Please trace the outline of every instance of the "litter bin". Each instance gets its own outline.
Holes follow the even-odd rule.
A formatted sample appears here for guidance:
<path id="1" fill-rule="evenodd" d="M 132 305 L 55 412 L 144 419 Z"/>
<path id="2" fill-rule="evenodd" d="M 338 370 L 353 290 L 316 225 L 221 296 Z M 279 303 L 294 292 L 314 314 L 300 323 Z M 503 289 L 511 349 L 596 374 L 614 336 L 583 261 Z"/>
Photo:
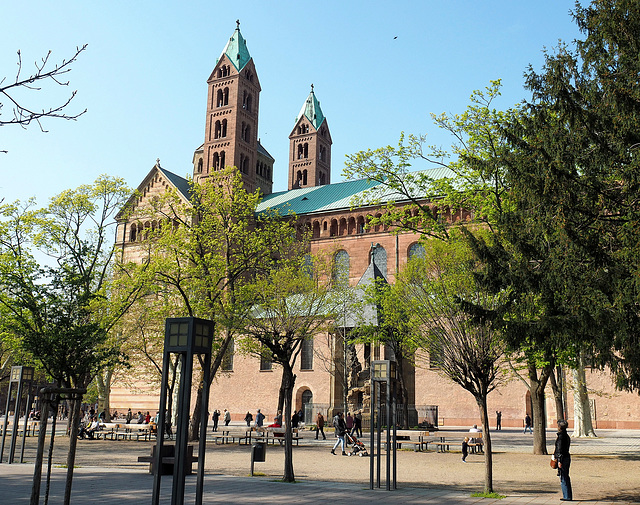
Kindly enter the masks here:
<path id="1" fill-rule="evenodd" d="M 265 462 L 266 450 L 266 444 L 259 442 L 253 444 L 252 449 L 252 460 L 255 462 Z"/>
<path id="2" fill-rule="evenodd" d="M 266 450 L 266 443 L 257 442 L 252 445 L 251 450 L 251 475 L 254 476 L 254 462 L 265 462 Z"/>

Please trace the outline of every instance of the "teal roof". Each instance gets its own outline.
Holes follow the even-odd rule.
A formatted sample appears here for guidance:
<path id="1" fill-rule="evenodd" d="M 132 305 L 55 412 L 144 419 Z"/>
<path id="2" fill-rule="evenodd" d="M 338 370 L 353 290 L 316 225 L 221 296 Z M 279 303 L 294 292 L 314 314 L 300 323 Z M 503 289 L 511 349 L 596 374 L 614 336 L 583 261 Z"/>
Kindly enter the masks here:
<path id="1" fill-rule="evenodd" d="M 317 99 L 313 90 L 313 84 L 311 87 L 311 91 L 302 108 L 296 118 L 295 123 L 297 124 L 300 119 L 303 115 L 312 123 L 317 131 L 325 118 L 320 107 L 320 103 Z"/>
<path id="2" fill-rule="evenodd" d="M 286 215 L 292 212 L 298 215 L 332 210 L 340 208 L 350 208 L 350 202 L 353 196 L 379 184 L 365 179 L 356 180 L 319 186 L 296 189 L 288 191 L 275 193 L 265 196 L 256 209 L 258 214 L 270 210 L 275 210 L 281 215 Z"/>
<path id="3" fill-rule="evenodd" d="M 257 213 L 262 213 L 270 210 L 275 211 L 282 215 L 293 213 L 300 215 L 333 211 L 352 208 L 357 200 L 376 201 L 382 204 L 393 201 L 401 202 L 407 200 L 406 196 L 402 195 L 379 183 L 365 179 L 358 179 L 326 185 L 296 189 L 266 195 L 257 207 Z M 413 177 L 420 176 L 435 180 L 447 177 L 455 177 L 454 173 L 446 168 L 436 168 L 407 174 Z M 415 198 L 427 198 L 435 195 L 424 195 L 424 186 L 417 184 L 408 178 L 406 185 L 408 190 L 415 194 Z M 363 197 L 366 192 L 366 198 Z"/>
<path id="4" fill-rule="evenodd" d="M 239 73 L 249 61 L 251 57 L 247 48 L 246 42 L 242 35 L 241 35 L 238 22 L 238 26 L 229 40 L 222 53 L 222 55 L 226 55 L 233 64 Z"/>

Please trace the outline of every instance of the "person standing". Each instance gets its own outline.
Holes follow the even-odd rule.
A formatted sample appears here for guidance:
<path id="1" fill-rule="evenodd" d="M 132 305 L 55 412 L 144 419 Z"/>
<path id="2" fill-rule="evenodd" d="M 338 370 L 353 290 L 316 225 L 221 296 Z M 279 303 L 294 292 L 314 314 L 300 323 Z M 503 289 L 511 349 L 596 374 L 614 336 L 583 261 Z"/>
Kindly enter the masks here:
<path id="1" fill-rule="evenodd" d="M 558 467 L 557 471 L 560 478 L 561 488 L 563 495 L 562 501 L 572 501 L 572 491 L 571 482 L 569 474 L 571 459 L 569 451 L 571 441 L 567 431 L 568 422 L 564 420 L 559 420 L 557 423 L 558 429 L 557 438 L 555 444 L 554 457 L 558 462 Z"/>
<path id="2" fill-rule="evenodd" d="M 496 411 L 496 431 L 501 430 L 501 421 L 502 415 L 501 411 Z"/>
<path id="3" fill-rule="evenodd" d="M 529 433 L 532 433 L 532 422 L 531 418 L 529 414 L 526 414 L 525 419 L 525 426 L 523 434 L 527 432 L 527 428 L 529 431 Z"/>
<path id="4" fill-rule="evenodd" d="M 259 428 L 263 426 L 263 423 L 265 418 L 264 414 L 262 414 L 260 409 L 258 409 L 257 412 L 255 425 Z"/>
<path id="5" fill-rule="evenodd" d="M 291 424 L 292 428 L 296 428 L 297 430 L 299 423 L 299 417 L 298 412 L 294 410 L 294 412 L 291 419 Z"/>
<path id="6" fill-rule="evenodd" d="M 132 413 L 131 408 L 129 408 L 126 415 L 126 424 L 130 424 L 133 416 Z"/>
<path id="7" fill-rule="evenodd" d="M 217 432 L 219 419 L 220 415 L 220 411 L 216 409 L 212 415 L 213 427 L 213 432 Z"/>
<path id="8" fill-rule="evenodd" d="M 225 426 L 228 426 L 231 420 L 230 412 L 226 409 L 224 409 L 224 420 Z"/>
<path id="9" fill-rule="evenodd" d="M 351 433 L 353 436 L 354 432 L 358 438 L 362 438 L 362 411 L 360 410 L 354 415 L 353 424 L 353 428 Z"/>
<path id="10" fill-rule="evenodd" d="M 324 417 L 321 412 L 318 412 L 316 420 L 316 434 L 315 438 L 317 441 L 319 433 L 322 433 L 323 440 L 327 440 L 324 431 L 324 424 L 325 422 Z"/>
<path id="11" fill-rule="evenodd" d="M 343 413 L 339 412 L 334 416 L 333 421 L 333 427 L 334 425 L 336 435 L 338 438 L 334 446 L 331 450 L 331 454 L 335 455 L 335 451 L 336 447 L 340 444 L 342 449 L 342 455 L 346 457 L 345 446 L 346 425 Z"/>
<path id="12" fill-rule="evenodd" d="M 252 414 L 248 411 L 244 419 L 246 423 L 247 427 L 250 427 L 252 420 L 253 422 L 253 418 Z"/>
<path id="13" fill-rule="evenodd" d="M 352 417 L 350 412 L 348 412 L 346 418 L 346 422 L 347 432 L 350 433 L 351 433 L 352 430 L 354 425 L 354 418 Z"/>

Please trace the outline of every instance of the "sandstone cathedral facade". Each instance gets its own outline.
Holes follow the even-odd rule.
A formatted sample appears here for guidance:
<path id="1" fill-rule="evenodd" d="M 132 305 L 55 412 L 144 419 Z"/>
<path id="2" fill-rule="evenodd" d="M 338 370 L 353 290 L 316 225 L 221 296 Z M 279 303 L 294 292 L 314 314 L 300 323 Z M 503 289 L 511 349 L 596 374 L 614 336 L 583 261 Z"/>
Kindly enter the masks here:
<path id="1" fill-rule="evenodd" d="M 311 232 L 311 252 L 326 251 L 344 267 L 351 286 L 359 286 L 381 277 L 391 284 L 412 255 L 420 254 L 421 248 L 417 235 L 409 233 L 393 234 L 383 226 L 366 227 L 368 217 L 379 215 L 381 208 L 371 207 L 352 208 L 352 201 L 375 184 L 365 180 L 331 183 L 331 132 L 312 85 L 289 134 L 288 191 L 273 192 L 273 170 L 282 170 L 262 144 L 258 135 L 261 88 L 256 67 L 238 25 L 207 80 L 206 114 L 204 142 L 194 151 L 192 177 L 196 184 L 224 166 L 236 167 L 248 192 L 259 189 L 264 196 L 257 211 L 289 208 Z M 369 367 L 372 360 L 389 358 L 390 351 L 382 346 L 367 344 L 349 347 L 351 368 L 342 374 L 336 373 L 337 353 L 344 351 L 344 337 L 351 328 L 346 319 L 335 334 L 321 334 L 304 344 L 295 372 L 297 376 L 293 402 L 296 409 L 304 409 L 307 421 L 320 410 L 326 415 L 335 410 L 342 410 L 345 386 L 348 390 L 348 409 L 369 412 Z M 270 419 L 276 414 L 281 373 L 267 361 L 237 353 L 232 345 L 211 389 L 209 411 L 227 408 L 237 420 L 259 409 Z M 404 363 L 403 376 L 407 392 L 405 399 L 410 425 L 426 421 L 439 425 L 479 425 L 478 411 L 473 396 L 439 374 L 437 362 L 428 359 L 416 364 Z M 608 374 L 596 371 L 587 371 L 595 428 L 640 428 L 640 405 L 635 394 L 614 391 Z M 489 412 L 502 411 L 502 426 L 522 426 L 525 414 L 532 414 L 530 396 L 524 384 L 515 379 L 488 395 Z M 189 180 L 162 167 L 158 161 L 138 187 L 137 205 L 143 205 L 170 187 L 185 201 L 189 201 Z M 120 411 L 128 409 L 156 411 L 158 404 L 158 392 L 152 385 L 138 384 L 134 386 L 116 377 L 111 392 L 111 408 Z M 133 217 L 120 217 L 116 242 L 124 261 L 135 260 L 143 230 L 152 226 Z M 545 423 L 550 426 L 556 421 L 553 397 L 548 395 Z M 445 216 L 452 222 L 466 219 L 466 213 L 459 211 Z M 568 417 L 572 420 L 573 404 L 569 396 Z"/>

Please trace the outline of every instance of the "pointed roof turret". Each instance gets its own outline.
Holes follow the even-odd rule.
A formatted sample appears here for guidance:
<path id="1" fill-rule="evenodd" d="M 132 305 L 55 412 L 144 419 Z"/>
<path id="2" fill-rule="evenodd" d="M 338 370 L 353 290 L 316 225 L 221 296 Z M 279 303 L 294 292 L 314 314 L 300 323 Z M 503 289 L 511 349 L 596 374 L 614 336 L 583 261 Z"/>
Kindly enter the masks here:
<path id="1" fill-rule="evenodd" d="M 236 20 L 237 25 L 236 29 L 223 50 L 222 55 L 226 55 L 233 64 L 238 72 L 241 71 L 251 58 L 245 40 L 240 32 L 239 24 L 240 25 L 239 20 Z"/>
<path id="2" fill-rule="evenodd" d="M 317 130 L 323 122 L 325 118 L 320 107 L 320 103 L 315 96 L 313 83 L 311 85 L 311 89 L 310 93 L 297 117 L 295 122 L 297 123 L 303 115 L 310 121 Z"/>

